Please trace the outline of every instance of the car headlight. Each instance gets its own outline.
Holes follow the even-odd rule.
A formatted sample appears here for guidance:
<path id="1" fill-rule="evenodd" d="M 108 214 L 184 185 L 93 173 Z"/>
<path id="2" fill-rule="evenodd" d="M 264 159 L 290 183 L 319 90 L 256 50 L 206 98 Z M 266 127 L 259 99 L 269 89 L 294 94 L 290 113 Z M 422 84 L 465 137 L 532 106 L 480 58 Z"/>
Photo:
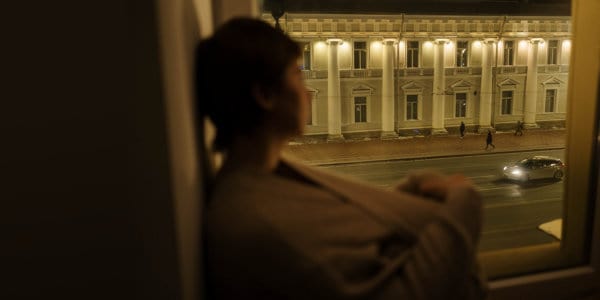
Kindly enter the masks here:
<path id="1" fill-rule="evenodd" d="M 514 170 L 510 173 L 513 175 L 521 175 L 522 173 L 522 171 L 520 170 Z"/>

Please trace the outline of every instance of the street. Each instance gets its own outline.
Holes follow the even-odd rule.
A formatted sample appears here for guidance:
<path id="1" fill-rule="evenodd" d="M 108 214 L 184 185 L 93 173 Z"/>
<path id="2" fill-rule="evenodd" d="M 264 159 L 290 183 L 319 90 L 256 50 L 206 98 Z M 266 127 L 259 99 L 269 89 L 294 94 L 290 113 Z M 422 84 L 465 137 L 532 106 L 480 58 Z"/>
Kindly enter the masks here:
<path id="1" fill-rule="evenodd" d="M 500 177 L 503 166 L 507 164 L 528 156 L 539 155 L 546 155 L 564 159 L 564 150 L 549 150 L 547 151 L 533 151 L 513 153 L 504 153 L 443 158 L 408 160 L 394 160 L 379 162 L 372 162 L 330 165 L 322 167 L 367 181 L 379 186 L 390 189 L 411 170 L 426 169 L 435 169 L 447 174 L 462 173 L 474 182 L 484 198 L 484 222 L 480 250 L 493 250 L 532 245 L 544 243 L 556 242 L 555 238 L 536 228 L 542 223 L 562 217 L 563 181 L 547 180 L 539 180 L 528 183 L 517 183 L 504 180 Z"/>

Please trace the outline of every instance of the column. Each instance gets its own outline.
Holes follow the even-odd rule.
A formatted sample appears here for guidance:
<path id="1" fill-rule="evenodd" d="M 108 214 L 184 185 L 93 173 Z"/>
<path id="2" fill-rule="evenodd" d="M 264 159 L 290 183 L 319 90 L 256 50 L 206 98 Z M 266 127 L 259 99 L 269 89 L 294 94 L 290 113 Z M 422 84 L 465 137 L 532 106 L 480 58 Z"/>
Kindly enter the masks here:
<path id="1" fill-rule="evenodd" d="M 531 39 L 528 53 L 527 68 L 527 72 L 525 92 L 524 119 L 524 126 L 527 128 L 539 127 L 536 123 L 537 88 L 538 90 L 537 74 L 538 46 L 542 39 L 536 38 L 535 39 Z"/>
<path id="2" fill-rule="evenodd" d="M 492 96 L 493 98 L 492 89 L 493 89 L 492 82 L 492 73 L 494 45 L 495 40 L 491 39 L 487 39 L 483 42 L 482 57 L 482 68 L 480 90 L 479 130 L 478 131 L 482 133 L 492 129 L 491 123 L 492 113 Z"/>
<path id="3" fill-rule="evenodd" d="M 434 67 L 433 90 L 432 115 L 432 134 L 447 134 L 447 131 L 444 126 L 444 109 L 445 87 L 444 58 L 444 52 L 445 44 L 449 41 L 446 39 L 436 39 L 434 49 Z"/>
<path id="4" fill-rule="evenodd" d="M 340 87 L 340 82 L 338 60 L 338 46 L 342 43 L 341 39 L 328 39 L 327 41 L 329 45 L 328 52 L 328 134 L 327 141 L 343 140 L 344 139 L 341 133 L 341 110 Z"/>
<path id="5" fill-rule="evenodd" d="M 382 62 L 383 66 L 382 83 L 382 101 L 381 122 L 382 126 L 381 139 L 396 138 L 397 134 L 394 130 L 394 82 L 393 78 L 394 64 L 394 48 L 393 46 L 396 41 L 395 39 L 383 39 L 383 55 Z"/>

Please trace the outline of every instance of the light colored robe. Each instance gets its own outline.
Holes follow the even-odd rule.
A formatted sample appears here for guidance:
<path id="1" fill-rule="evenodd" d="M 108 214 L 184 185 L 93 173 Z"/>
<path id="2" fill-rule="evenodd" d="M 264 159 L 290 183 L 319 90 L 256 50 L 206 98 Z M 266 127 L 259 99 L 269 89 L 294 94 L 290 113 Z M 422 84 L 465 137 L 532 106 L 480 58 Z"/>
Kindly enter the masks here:
<path id="1" fill-rule="evenodd" d="M 218 175 L 205 217 L 207 274 L 211 299 L 483 299 L 484 283 L 475 270 L 476 247 L 479 230 L 469 218 L 480 218 L 481 208 L 470 207 L 468 199 L 445 203 L 440 203 L 397 191 L 387 191 L 285 159 L 281 161 L 304 180 L 247 169 L 237 169 Z M 464 198 L 480 196 L 476 194 L 465 194 Z"/>

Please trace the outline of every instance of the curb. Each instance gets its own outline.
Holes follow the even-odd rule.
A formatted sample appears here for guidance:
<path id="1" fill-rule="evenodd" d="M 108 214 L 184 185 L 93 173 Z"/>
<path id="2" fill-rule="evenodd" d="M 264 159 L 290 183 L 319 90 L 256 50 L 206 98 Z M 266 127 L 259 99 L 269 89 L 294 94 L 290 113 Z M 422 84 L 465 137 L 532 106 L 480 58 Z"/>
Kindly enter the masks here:
<path id="1" fill-rule="evenodd" d="M 362 159 L 358 159 L 354 160 L 350 159 L 342 161 L 314 162 L 304 161 L 304 163 L 314 166 L 327 166 L 349 164 L 354 164 L 370 162 L 402 161 L 405 160 L 428 159 L 441 158 L 445 158 L 461 156 L 477 156 L 494 154 L 501 153 L 510 153 L 534 151 L 549 150 L 558 150 L 565 149 L 565 145 L 557 146 L 535 147 L 518 149 L 504 150 L 500 150 L 492 152 L 468 152 L 457 154 L 442 154 L 438 155 L 434 154 L 430 155 L 425 154 L 423 155 L 416 155 L 392 157 L 384 158 Z"/>

